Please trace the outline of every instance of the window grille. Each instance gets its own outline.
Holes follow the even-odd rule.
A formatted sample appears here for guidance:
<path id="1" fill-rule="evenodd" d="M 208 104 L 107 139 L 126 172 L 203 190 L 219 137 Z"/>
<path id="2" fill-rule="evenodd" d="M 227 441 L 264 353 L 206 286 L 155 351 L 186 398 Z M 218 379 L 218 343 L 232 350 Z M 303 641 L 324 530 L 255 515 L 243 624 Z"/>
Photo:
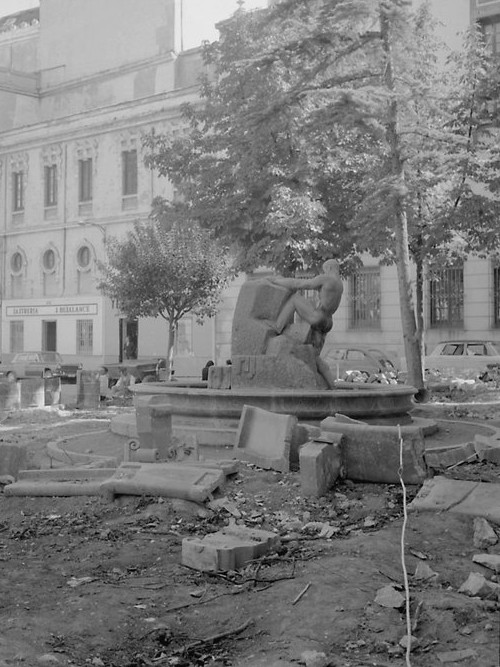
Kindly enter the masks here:
<path id="1" fill-rule="evenodd" d="M 17 212 L 18 211 L 24 211 L 24 172 L 19 171 L 12 174 L 13 182 L 13 210 Z"/>
<path id="2" fill-rule="evenodd" d="M 10 352 L 13 353 L 22 352 L 24 349 L 24 321 L 20 320 L 14 320 L 10 322 Z"/>
<path id="3" fill-rule="evenodd" d="M 76 326 L 77 337 L 76 346 L 76 352 L 82 354 L 93 354 L 93 320 L 76 320 Z"/>
<path id="4" fill-rule="evenodd" d="M 464 300 L 464 289 L 463 266 L 448 268 L 438 271 L 434 271 L 429 279 L 430 324 L 432 327 L 449 326 L 458 326 L 463 324 Z"/>
<path id="5" fill-rule="evenodd" d="M 137 163 L 137 149 L 122 152 L 122 192 L 123 196 L 136 195 L 138 190 L 138 181 L 137 174 L 138 176 Z"/>
<path id="6" fill-rule="evenodd" d="M 57 205 L 57 165 L 51 165 L 49 166 L 45 166 L 44 170 L 45 178 L 45 207 L 52 207 Z"/>
<path id="7" fill-rule="evenodd" d="M 86 159 L 82 159 L 78 161 L 79 179 L 79 203 L 92 201 L 93 196 L 92 187 L 92 158 L 88 158 Z"/>
<path id="8" fill-rule="evenodd" d="M 349 284 L 350 326 L 353 328 L 380 328 L 381 324 L 381 315 L 380 308 L 381 300 L 380 267 L 361 267 L 355 274 L 350 277 Z"/>

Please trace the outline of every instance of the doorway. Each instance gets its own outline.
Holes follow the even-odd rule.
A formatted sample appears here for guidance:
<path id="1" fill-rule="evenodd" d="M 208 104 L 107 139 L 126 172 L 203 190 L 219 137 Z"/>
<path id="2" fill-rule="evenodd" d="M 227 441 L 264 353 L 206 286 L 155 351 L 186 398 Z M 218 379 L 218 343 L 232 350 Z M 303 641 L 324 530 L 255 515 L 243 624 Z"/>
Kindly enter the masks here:
<path id="1" fill-rule="evenodd" d="M 57 321 L 42 321 L 42 351 L 57 351 Z"/>
<path id="2" fill-rule="evenodd" d="M 120 344 L 119 363 L 127 359 L 137 359 L 138 341 L 138 324 L 137 320 L 130 320 L 126 318 L 120 318 L 119 323 L 119 346 Z"/>

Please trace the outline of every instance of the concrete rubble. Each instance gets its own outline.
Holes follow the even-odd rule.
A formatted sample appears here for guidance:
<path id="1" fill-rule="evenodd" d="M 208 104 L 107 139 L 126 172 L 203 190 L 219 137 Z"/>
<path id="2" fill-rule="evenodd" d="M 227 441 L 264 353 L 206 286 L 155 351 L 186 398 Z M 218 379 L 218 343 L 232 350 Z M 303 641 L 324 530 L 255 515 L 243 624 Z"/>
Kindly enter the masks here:
<path id="1" fill-rule="evenodd" d="M 202 538 L 194 537 L 187 537 L 182 540 L 182 551 L 181 562 L 185 566 L 202 571 L 224 571 L 240 569 L 253 560 L 279 547 L 280 541 L 278 534 L 270 532 L 238 525 L 230 522 L 230 525 L 217 532 L 208 534 Z"/>

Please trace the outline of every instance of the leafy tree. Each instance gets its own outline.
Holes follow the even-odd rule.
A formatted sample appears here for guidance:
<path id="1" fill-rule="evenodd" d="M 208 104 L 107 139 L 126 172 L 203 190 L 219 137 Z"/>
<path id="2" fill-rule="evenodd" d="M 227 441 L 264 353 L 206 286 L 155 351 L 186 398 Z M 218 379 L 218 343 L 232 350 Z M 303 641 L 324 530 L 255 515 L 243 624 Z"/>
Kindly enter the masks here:
<path id="1" fill-rule="evenodd" d="M 182 206 L 171 207 L 161 198 L 154 202 L 151 223 L 135 223 L 133 231 L 128 232 L 124 241 L 113 238 L 107 240 L 107 261 L 100 264 L 101 277 L 98 286 L 101 291 L 116 302 L 122 311 L 132 318 L 145 317 L 163 317 L 168 323 L 167 355 L 170 371 L 173 365 L 173 350 L 178 322 L 189 313 L 193 313 L 199 323 L 216 313 L 221 293 L 228 283 L 232 269 L 227 253 L 188 217 Z"/>
<path id="2" fill-rule="evenodd" d="M 433 258 L 451 260 L 457 237 L 464 239 L 463 252 L 495 245 L 492 223 L 499 206 L 495 197 L 495 160 L 487 143 L 477 144 L 486 94 L 487 60 L 476 33 L 470 33 L 464 58 L 451 59 L 446 69 L 439 59 L 439 44 L 432 30 L 433 20 L 426 5 L 413 14 L 409 0 L 285 0 L 268 12 L 240 13 L 226 25 L 220 41 L 206 47 L 205 57 L 215 74 L 202 83 L 202 105 L 184 109 L 189 131 L 181 138 L 151 135 L 146 141 L 149 165 L 173 180 L 183 192 L 195 218 L 233 245 L 239 266 L 247 269 L 263 263 L 285 273 L 311 267 L 331 255 L 349 260 L 365 250 L 397 265 L 403 335 L 410 382 L 423 389 L 421 290 L 424 264 Z M 410 258 L 417 262 L 419 306 L 414 308 Z M 480 223 L 471 225 L 471 213 L 480 217 Z"/>

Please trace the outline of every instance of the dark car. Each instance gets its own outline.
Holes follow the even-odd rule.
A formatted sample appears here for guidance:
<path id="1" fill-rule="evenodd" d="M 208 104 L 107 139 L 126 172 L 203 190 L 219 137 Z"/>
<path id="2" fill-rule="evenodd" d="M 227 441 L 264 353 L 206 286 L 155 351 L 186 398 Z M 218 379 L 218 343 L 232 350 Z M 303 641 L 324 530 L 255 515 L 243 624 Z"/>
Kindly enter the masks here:
<path id="1" fill-rule="evenodd" d="M 76 381 L 77 370 L 82 369 L 82 364 L 74 363 L 66 363 L 58 352 L 50 351 L 23 351 L 15 354 L 11 361 L 0 366 L 0 377 L 13 377 L 16 379 L 28 377 L 42 377 L 47 376 L 60 377 L 62 381 L 66 381 L 71 382 Z"/>
<path id="2" fill-rule="evenodd" d="M 136 383 L 143 382 L 152 382 L 160 380 L 164 373 L 162 373 L 167 367 L 166 358 L 151 357 L 147 358 L 128 359 L 118 363 L 105 364 L 110 378 L 110 385 L 115 384 L 120 375 L 120 369 L 125 367 L 130 374 L 134 376 Z"/>

